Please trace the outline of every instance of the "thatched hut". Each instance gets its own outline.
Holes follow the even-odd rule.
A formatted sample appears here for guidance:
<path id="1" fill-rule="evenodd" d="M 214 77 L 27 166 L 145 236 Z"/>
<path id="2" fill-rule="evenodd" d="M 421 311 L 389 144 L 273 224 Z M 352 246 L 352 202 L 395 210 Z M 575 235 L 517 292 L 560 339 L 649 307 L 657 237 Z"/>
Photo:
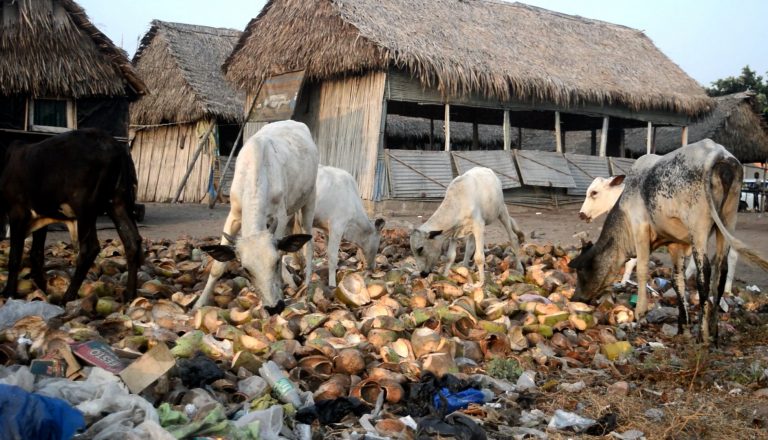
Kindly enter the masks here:
<path id="1" fill-rule="evenodd" d="M 10 140 L 38 141 L 51 134 L 78 128 L 94 127 L 104 129 L 117 138 L 127 138 L 129 101 L 146 92 L 146 87 L 131 65 L 125 52 L 117 47 L 90 22 L 84 10 L 73 0 L 18 1 L 0 0 L 0 137 Z"/>
<path id="2" fill-rule="evenodd" d="M 754 93 L 742 92 L 714 98 L 718 104 L 714 111 L 708 116 L 689 126 L 689 142 L 695 142 L 707 138 L 711 139 L 724 146 L 743 163 L 764 162 L 768 159 L 768 124 L 762 117 L 757 105 Z M 656 154 L 664 154 L 681 147 L 681 135 L 680 130 L 669 127 L 658 127 L 654 138 L 655 150 Z M 629 130 L 626 135 L 626 147 L 635 155 L 641 155 L 646 153 L 646 133 L 642 130 Z"/>
<path id="3" fill-rule="evenodd" d="M 701 87 L 655 47 L 642 32 L 622 26 L 558 13 L 526 5 L 492 0 L 392 0 L 385 2 L 365 0 L 270 0 L 246 29 L 224 67 L 228 77 L 247 90 L 246 107 L 250 108 L 246 132 L 252 132 L 277 115 L 307 122 L 321 151 L 321 162 L 348 169 L 357 179 L 363 199 L 378 200 L 388 197 L 439 197 L 455 173 L 452 162 L 458 154 L 473 163 L 490 164 L 502 162 L 511 170 L 522 163 L 518 154 L 482 151 L 452 152 L 454 123 L 471 123 L 473 145 L 480 145 L 481 125 L 496 125 L 502 128 L 501 152 L 511 150 L 514 127 L 562 131 L 602 129 L 600 153 L 609 155 L 617 144 L 608 131 L 654 124 L 682 126 L 712 110 L 712 102 Z M 387 141 L 389 114 L 421 118 L 433 128 L 435 121 L 444 121 L 443 151 L 414 151 L 406 154 Z M 556 156 L 524 154 L 531 163 L 543 163 L 542 169 L 556 169 L 562 165 Z M 547 186 L 565 188 L 574 182 L 548 175 Z M 537 179 L 521 170 L 522 185 L 531 187 Z M 509 175 L 509 189 L 515 186 L 514 176 Z M 291 83 L 293 88 L 275 86 Z M 274 112 L 282 105 L 286 112 Z M 430 130 L 433 146 L 436 137 Z"/>
<path id="4" fill-rule="evenodd" d="M 132 151 L 139 178 L 138 199 L 144 201 L 167 202 L 173 200 L 180 187 L 184 185 L 179 201 L 198 203 L 204 201 L 215 178 L 220 154 L 228 154 L 233 146 L 243 115 L 243 94 L 232 88 L 223 75 L 221 66 L 240 36 L 240 32 L 236 30 L 167 22 L 153 20 L 132 61 L 153 92 L 132 104 L 130 110 L 132 137 Z M 185 175 L 191 166 L 191 171 L 185 182 Z"/>

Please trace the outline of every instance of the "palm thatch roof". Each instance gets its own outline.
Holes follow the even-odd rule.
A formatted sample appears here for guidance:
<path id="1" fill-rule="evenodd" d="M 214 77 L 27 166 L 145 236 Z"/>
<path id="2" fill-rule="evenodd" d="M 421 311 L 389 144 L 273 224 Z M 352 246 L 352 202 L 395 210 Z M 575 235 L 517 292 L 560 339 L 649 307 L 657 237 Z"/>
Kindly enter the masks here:
<path id="1" fill-rule="evenodd" d="M 550 11 L 518 3 L 508 3 L 495 0 L 270 0 L 259 15 L 250 22 L 224 67 L 229 77 L 242 87 L 255 88 L 266 76 L 304 68 L 308 77 L 318 79 L 372 70 L 403 69 L 419 79 L 424 86 L 436 87 L 449 97 L 471 92 L 502 101 L 549 102 L 565 108 L 587 103 L 627 108 L 633 111 L 662 111 L 696 117 L 711 110 L 712 102 L 701 87 L 658 49 L 641 31 L 618 25 Z"/>
<path id="2" fill-rule="evenodd" d="M 225 78 L 220 66 L 233 49 L 241 33 L 237 30 L 167 22 L 153 20 L 149 30 L 143 38 L 133 61 L 137 69 L 152 90 L 152 94 L 146 96 L 131 105 L 131 125 L 141 125 L 195 121 L 205 117 L 213 117 L 223 121 L 238 121 L 243 119 L 244 94 L 236 90 Z"/>
<path id="3" fill-rule="evenodd" d="M 743 163 L 762 162 L 768 158 L 768 125 L 756 107 L 755 97 L 753 93 L 743 92 L 715 98 L 718 105 L 712 114 L 696 123 L 689 126 L 688 139 L 690 143 L 709 138 L 724 146 Z M 656 131 L 655 145 L 657 154 L 664 154 L 679 148 L 681 144 L 681 129 L 677 127 L 658 127 Z M 646 150 L 646 129 L 630 129 L 625 136 L 625 147 L 629 149 L 636 154 L 644 154 Z"/>
<path id="4" fill-rule="evenodd" d="M 125 52 L 117 47 L 90 22 L 84 10 L 72 0 L 0 0 L 0 95 L 29 94 L 36 96 L 53 96 L 77 98 L 93 96 L 133 96 L 146 93 L 146 87 L 134 70 Z"/>

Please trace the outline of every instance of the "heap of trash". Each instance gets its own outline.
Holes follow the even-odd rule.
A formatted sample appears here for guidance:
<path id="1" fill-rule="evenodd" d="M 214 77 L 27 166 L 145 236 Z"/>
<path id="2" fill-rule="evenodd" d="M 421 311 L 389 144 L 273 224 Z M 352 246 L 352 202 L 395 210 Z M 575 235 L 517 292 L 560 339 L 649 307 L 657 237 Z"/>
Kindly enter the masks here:
<path id="1" fill-rule="evenodd" d="M 416 270 L 405 229 L 385 229 L 374 272 L 367 272 L 355 246 L 342 246 L 337 288 L 328 288 L 323 241 L 316 246 L 317 270 L 307 288 L 286 288 L 287 308 L 278 315 L 269 316 L 234 261 L 216 287 L 213 306 L 191 308 L 203 288 L 213 261 L 199 248 L 216 240 L 145 241 L 147 256 L 139 274 L 139 296 L 131 302 L 120 302 L 127 275 L 121 242 L 107 240 L 76 301 L 57 306 L 68 285 L 75 253 L 70 244 L 58 243 L 46 248 L 47 293 L 43 293 L 28 277 L 30 268 L 23 269 L 18 293 L 27 300 L 0 299 L 0 438 L 157 439 L 189 438 L 266 439 L 422 439 L 547 438 L 548 432 L 563 430 L 624 438 L 643 438 L 642 432 L 630 430 L 618 434 L 615 413 L 595 420 L 563 409 L 548 414 L 535 407 L 543 392 L 552 387 L 577 391 L 585 382 L 551 381 L 553 371 L 613 376 L 630 367 L 632 357 L 664 344 L 636 335 L 632 287 L 615 289 L 593 305 L 570 301 L 576 280 L 567 265 L 579 250 L 550 245 L 526 244 L 516 257 L 511 247 L 493 245 L 487 250 L 485 286 L 476 284 L 473 270 L 455 264 L 446 278 L 434 273 L 425 278 Z M 670 270 L 659 266 L 653 271 L 658 303 L 676 298 L 664 293 Z M 650 312 L 659 326 L 677 322 L 675 302 Z M 285 275 L 301 287 L 299 262 L 291 254 L 283 258 Z M 0 267 L 7 266 L 7 242 L 0 250 Z M 516 258 L 521 258 L 526 273 L 516 272 Z"/>

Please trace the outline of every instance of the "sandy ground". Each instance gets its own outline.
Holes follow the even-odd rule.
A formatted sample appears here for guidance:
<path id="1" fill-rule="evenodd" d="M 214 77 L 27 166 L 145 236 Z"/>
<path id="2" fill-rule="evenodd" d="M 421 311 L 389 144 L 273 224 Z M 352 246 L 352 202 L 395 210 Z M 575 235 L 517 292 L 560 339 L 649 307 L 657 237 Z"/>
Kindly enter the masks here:
<path id="1" fill-rule="evenodd" d="M 209 209 L 207 205 L 187 204 L 161 204 L 151 203 L 146 205 L 146 218 L 140 225 L 140 232 L 143 237 L 155 240 L 162 239 L 174 239 L 184 236 L 199 238 L 219 235 L 228 213 L 229 205 L 218 205 L 213 209 Z M 600 232 L 605 216 L 589 224 L 580 221 L 577 216 L 578 205 L 558 210 L 535 210 L 511 206 L 510 212 L 526 235 L 528 241 L 539 243 L 553 243 L 565 245 L 576 245 L 580 240 L 573 235 L 585 231 L 591 240 L 596 240 Z M 739 213 L 736 235 L 764 255 L 768 255 L 768 214 Z M 764 292 L 768 292 L 768 273 L 753 267 L 743 261 L 739 261 L 736 272 L 736 286 L 756 285 Z M 428 213 L 423 216 L 394 216 L 387 218 L 387 227 L 400 227 L 417 226 L 427 219 Z M 490 225 L 486 235 L 488 243 L 507 242 L 506 234 L 498 222 Z M 116 231 L 107 217 L 99 219 L 99 239 L 118 237 Z M 51 232 L 48 239 L 49 243 L 60 240 L 68 241 L 68 235 L 64 232 Z M 668 264 L 667 254 L 657 253 L 660 258 Z"/>

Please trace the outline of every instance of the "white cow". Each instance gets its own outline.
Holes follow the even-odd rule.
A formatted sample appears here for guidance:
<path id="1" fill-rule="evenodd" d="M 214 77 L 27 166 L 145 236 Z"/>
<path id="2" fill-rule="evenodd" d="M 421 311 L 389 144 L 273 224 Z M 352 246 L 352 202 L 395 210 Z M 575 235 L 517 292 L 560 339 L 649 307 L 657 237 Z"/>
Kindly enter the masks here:
<path id="1" fill-rule="evenodd" d="M 768 261 L 732 235 L 736 220 L 743 170 L 741 163 L 722 146 L 707 139 L 685 146 L 664 156 L 649 168 L 626 179 L 624 192 L 608 215 L 598 241 L 592 246 L 585 246 L 580 255 L 568 264 L 577 271 L 577 284 L 573 300 L 586 302 L 598 295 L 609 283 L 613 274 L 629 256 L 637 257 L 638 300 L 634 313 L 639 320 L 648 310 L 647 288 L 649 253 L 655 249 L 666 244 L 672 257 L 675 284 L 679 299 L 679 331 L 688 322 L 687 307 L 682 293 L 684 289 L 683 264 L 686 253 L 692 252 L 696 264 L 698 289 L 703 310 L 700 338 L 708 342 L 710 325 L 717 336 L 717 309 L 708 300 L 710 294 L 714 296 L 714 304 L 719 304 L 723 291 L 719 283 L 721 274 L 726 267 L 724 257 L 729 246 L 763 269 L 768 270 Z M 707 253 L 709 237 L 715 228 L 716 252 L 710 263 Z"/>
<path id="2" fill-rule="evenodd" d="M 456 255 L 457 239 L 467 237 L 467 245 L 463 264 L 468 265 L 469 255 L 473 253 L 479 274 L 479 282 L 484 284 L 484 234 L 485 226 L 498 219 L 504 227 L 509 237 L 510 242 L 514 242 L 512 233 L 517 234 L 517 240 L 521 245 L 524 241 L 524 235 L 514 220 L 509 215 L 505 204 L 500 180 L 490 168 L 475 167 L 454 179 L 447 188 L 445 197 L 440 206 L 426 222 L 411 233 L 410 242 L 411 250 L 422 276 L 426 276 L 438 262 L 442 251 L 445 238 L 449 239 L 447 258 L 444 274 L 448 274 Z M 517 269 L 522 269 L 519 260 Z"/>
<path id="3" fill-rule="evenodd" d="M 357 185 L 353 176 L 344 170 L 328 166 L 320 166 L 317 176 L 317 200 L 314 218 L 313 226 L 323 231 L 327 239 L 327 251 L 329 274 L 329 285 L 335 288 L 338 259 L 338 252 L 342 238 L 355 244 L 361 248 L 365 257 L 368 269 L 373 271 L 376 255 L 380 242 L 380 233 L 385 223 L 383 219 L 377 219 L 374 224 L 368 218 L 363 207 Z"/>
<path id="4" fill-rule="evenodd" d="M 204 290 L 195 307 L 207 304 L 216 282 L 224 272 L 225 262 L 233 259 L 237 256 L 251 283 L 260 292 L 265 309 L 272 313 L 278 313 L 284 307 L 281 274 L 281 263 L 280 252 L 297 252 L 306 242 L 305 285 L 311 279 L 313 247 L 311 237 L 311 226 L 315 208 L 317 171 L 319 160 L 317 148 L 306 125 L 290 120 L 268 124 L 251 137 L 244 145 L 237 159 L 230 195 L 231 208 L 225 223 L 220 245 L 210 246 L 202 248 L 216 259 Z M 301 228 L 307 233 L 284 236 L 290 220 L 300 212 Z M 241 230 L 241 237 L 234 246 L 233 237 Z"/>
<path id="5" fill-rule="evenodd" d="M 618 175 L 607 178 L 596 177 L 587 189 L 586 197 L 580 209 L 579 217 L 589 223 L 594 219 L 610 211 L 616 203 L 624 190 L 625 175 Z M 663 156 L 648 153 L 637 160 L 630 171 L 630 176 L 648 169 Z M 738 259 L 738 251 L 731 249 L 728 255 L 728 269 L 725 283 L 724 292 L 731 293 L 736 265 Z M 637 258 L 630 258 L 625 265 L 621 285 L 626 285 L 637 263 Z M 693 277 L 696 271 L 695 262 L 691 259 L 685 271 L 686 279 Z"/>

